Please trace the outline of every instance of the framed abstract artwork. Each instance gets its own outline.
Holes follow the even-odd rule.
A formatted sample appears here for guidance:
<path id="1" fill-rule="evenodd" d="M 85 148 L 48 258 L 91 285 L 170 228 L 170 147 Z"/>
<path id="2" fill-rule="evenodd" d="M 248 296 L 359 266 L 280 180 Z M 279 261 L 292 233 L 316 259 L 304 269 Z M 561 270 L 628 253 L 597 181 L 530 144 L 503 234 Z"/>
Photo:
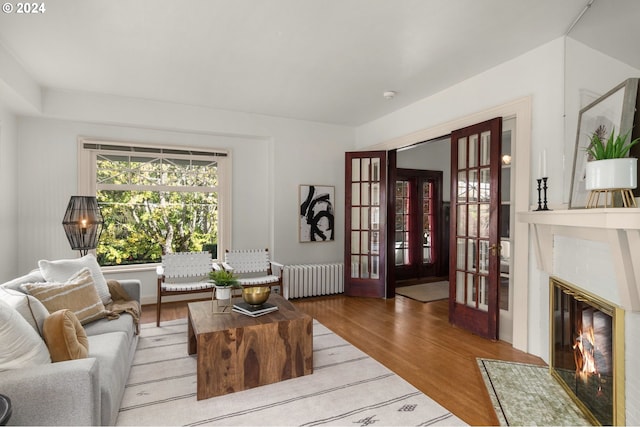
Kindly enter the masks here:
<path id="1" fill-rule="evenodd" d="M 299 238 L 300 242 L 311 242 L 334 241 L 334 208 L 335 186 L 311 185 L 299 185 Z"/>
<path id="2" fill-rule="evenodd" d="M 588 195 L 586 188 L 586 164 L 588 160 L 587 150 L 592 136 L 599 128 L 604 134 L 607 139 L 614 129 L 616 134 L 630 133 L 631 139 L 635 138 L 638 130 L 634 128 L 634 119 L 636 114 L 638 101 L 638 83 L 640 79 L 636 78 L 630 78 L 614 88 L 607 93 L 580 110 L 574 157 L 571 190 L 569 204 L 569 209 L 585 208 Z M 633 150 L 630 155 L 636 157 Z"/>

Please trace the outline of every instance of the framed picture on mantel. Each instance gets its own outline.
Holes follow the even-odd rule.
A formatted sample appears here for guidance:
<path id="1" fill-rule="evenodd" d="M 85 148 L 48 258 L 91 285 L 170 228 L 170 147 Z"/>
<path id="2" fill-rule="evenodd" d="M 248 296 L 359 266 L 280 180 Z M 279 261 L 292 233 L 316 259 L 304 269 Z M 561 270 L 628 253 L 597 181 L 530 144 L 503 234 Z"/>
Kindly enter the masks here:
<path id="1" fill-rule="evenodd" d="M 586 164 L 588 159 L 586 150 L 590 143 L 591 137 L 598 128 L 605 129 L 607 139 L 611 133 L 615 129 L 616 134 L 624 134 L 630 131 L 630 140 L 640 136 L 640 129 L 637 129 L 638 119 L 638 94 L 640 78 L 630 78 L 614 88 L 607 93 L 580 110 L 573 165 L 572 183 L 569 204 L 569 209 L 585 208 L 588 196 L 586 188 Z M 640 150 L 632 150 L 629 156 L 640 157 Z"/>
<path id="2" fill-rule="evenodd" d="M 300 185 L 299 190 L 299 236 L 300 242 L 309 242 L 334 241 L 334 196 L 335 190 L 334 186 L 310 185 Z"/>

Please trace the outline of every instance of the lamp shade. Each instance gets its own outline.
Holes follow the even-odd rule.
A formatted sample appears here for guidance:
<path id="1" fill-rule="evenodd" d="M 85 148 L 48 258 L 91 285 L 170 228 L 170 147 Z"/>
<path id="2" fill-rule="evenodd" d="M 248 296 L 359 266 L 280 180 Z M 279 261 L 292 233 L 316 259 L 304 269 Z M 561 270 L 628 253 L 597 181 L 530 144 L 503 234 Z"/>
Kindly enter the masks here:
<path id="1" fill-rule="evenodd" d="M 90 196 L 72 196 L 67 207 L 62 223 L 67 237 L 72 249 L 81 251 L 81 255 L 86 255 L 88 251 L 97 247 L 98 242 L 102 229 L 104 221 L 98 205 L 96 197 Z"/>

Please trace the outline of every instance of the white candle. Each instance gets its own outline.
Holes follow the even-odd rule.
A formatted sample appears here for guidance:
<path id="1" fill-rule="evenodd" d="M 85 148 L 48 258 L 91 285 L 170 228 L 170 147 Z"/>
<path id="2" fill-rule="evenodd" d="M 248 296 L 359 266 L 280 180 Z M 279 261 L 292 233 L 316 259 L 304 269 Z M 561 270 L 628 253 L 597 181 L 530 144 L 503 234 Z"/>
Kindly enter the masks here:
<path id="1" fill-rule="evenodd" d="M 546 148 L 542 153 L 542 178 L 547 177 L 547 167 Z"/>
<path id="2" fill-rule="evenodd" d="M 538 171 L 537 178 L 541 178 L 542 176 L 542 153 L 539 154 L 538 167 Z"/>

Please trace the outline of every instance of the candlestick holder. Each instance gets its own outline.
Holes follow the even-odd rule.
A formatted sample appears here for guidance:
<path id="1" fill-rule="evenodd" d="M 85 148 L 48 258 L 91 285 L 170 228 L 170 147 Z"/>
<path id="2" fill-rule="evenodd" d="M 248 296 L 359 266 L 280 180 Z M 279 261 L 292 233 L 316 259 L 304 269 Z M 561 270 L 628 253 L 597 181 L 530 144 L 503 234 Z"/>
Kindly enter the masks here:
<path id="1" fill-rule="evenodd" d="M 547 190 L 548 188 L 547 183 L 548 177 L 545 177 L 537 179 L 538 203 L 538 207 L 535 211 L 548 211 L 550 210 L 547 205 Z M 542 191 L 543 193 L 543 199 L 542 196 Z"/>

